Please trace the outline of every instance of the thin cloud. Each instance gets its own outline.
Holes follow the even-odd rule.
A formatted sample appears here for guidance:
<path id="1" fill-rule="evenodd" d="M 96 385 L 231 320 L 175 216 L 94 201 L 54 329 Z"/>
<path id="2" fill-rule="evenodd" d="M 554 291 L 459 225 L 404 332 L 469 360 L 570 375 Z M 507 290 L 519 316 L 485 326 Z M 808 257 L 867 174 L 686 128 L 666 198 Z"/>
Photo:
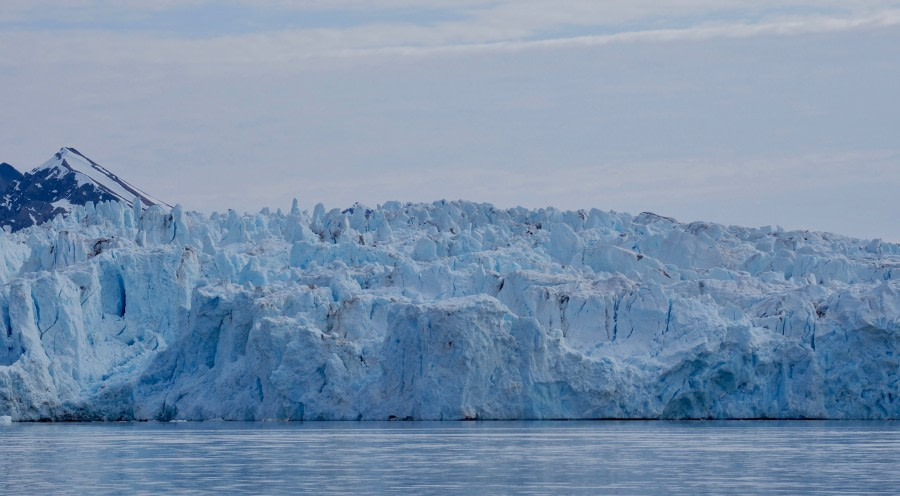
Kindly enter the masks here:
<path id="1" fill-rule="evenodd" d="M 378 25 L 354 28 L 301 30 L 192 40 L 147 35 L 86 31 L 40 33 L 12 30 L 0 35 L 0 65 L 10 67 L 38 64 L 56 64 L 70 62 L 103 64 L 140 63 L 207 65 L 245 65 L 297 63 L 314 59 L 337 59 L 382 56 L 429 56 L 463 54 L 516 52 L 531 50 L 561 49 L 621 44 L 652 43 L 816 34 L 896 27 L 900 24 L 900 8 L 854 17 L 809 16 L 784 18 L 754 23 L 710 23 L 682 28 L 635 30 L 606 34 L 524 40 L 520 39 L 481 42 L 480 27 L 456 24 L 435 28 Z"/>
<path id="2" fill-rule="evenodd" d="M 369 49 L 350 49 L 327 54 L 334 56 L 361 56 L 377 54 L 390 55 L 423 55 L 448 53 L 499 52 L 512 52 L 536 49 L 549 49 L 591 47 L 623 43 L 649 43 L 687 41 L 701 41 L 725 38 L 747 38 L 772 35 L 783 36 L 841 32 L 862 29 L 890 28 L 900 25 L 900 10 L 891 10 L 872 16 L 853 18 L 836 18 L 822 17 L 785 19 L 755 24 L 740 23 L 704 25 L 678 29 L 667 29 L 632 31 L 603 35 L 593 35 L 548 39 L 419 47 L 411 46 L 399 46 Z"/>

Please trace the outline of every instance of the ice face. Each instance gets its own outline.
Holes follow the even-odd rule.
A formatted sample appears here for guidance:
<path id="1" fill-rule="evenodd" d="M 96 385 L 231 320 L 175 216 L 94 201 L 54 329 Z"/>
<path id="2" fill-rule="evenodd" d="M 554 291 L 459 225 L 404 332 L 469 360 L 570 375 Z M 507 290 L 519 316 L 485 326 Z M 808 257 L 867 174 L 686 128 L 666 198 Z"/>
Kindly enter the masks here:
<path id="1" fill-rule="evenodd" d="M 406 419 L 689 418 L 835 418 L 880 419 L 900 416 L 900 245 L 820 233 L 689 224 L 648 213 L 635 216 L 613 212 L 503 209 L 484 204 L 442 201 L 431 204 L 389 203 L 375 209 L 357 205 L 344 211 L 317 205 L 311 215 L 293 205 L 289 213 L 203 214 L 114 202 L 74 206 L 71 215 L 0 237 L 0 414 L 19 420 L 56 419 Z"/>

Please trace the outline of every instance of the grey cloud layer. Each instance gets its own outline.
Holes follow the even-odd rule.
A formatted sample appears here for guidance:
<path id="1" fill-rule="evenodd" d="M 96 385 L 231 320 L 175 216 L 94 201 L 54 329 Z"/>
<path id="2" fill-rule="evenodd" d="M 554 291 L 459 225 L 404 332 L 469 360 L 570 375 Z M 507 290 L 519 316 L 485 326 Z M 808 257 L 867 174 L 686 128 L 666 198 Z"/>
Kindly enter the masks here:
<path id="1" fill-rule="evenodd" d="M 0 40 L 6 49 L 0 67 L 34 63 L 54 64 L 72 60 L 103 64 L 128 62 L 192 64 L 246 64 L 299 62 L 312 58 L 328 58 L 442 54 L 515 51 L 533 49 L 583 47 L 622 43 L 696 41 L 720 38 L 738 38 L 760 36 L 814 34 L 900 26 L 900 9 L 847 17 L 810 16 L 802 17 L 785 17 L 759 22 L 704 23 L 683 28 L 634 30 L 607 34 L 519 40 L 516 36 L 528 35 L 527 29 L 519 33 L 504 31 L 510 39 L 494 34 L 493 38 L 480 29 L 454 24 L 434 28 L 411 25 L 379 25 L 341 29 L 313 29 L 233 36 L 197 40 L 155 36 L 142 33 L 115 33 L 100 31 L 35 32 L 12 30 L 0 35 Z"/>

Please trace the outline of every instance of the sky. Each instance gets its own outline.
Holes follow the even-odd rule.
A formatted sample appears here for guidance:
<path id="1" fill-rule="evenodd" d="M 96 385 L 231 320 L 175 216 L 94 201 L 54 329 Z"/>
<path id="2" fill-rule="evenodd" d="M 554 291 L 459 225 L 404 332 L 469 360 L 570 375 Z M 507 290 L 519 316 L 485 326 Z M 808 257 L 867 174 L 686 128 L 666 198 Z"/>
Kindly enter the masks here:
<path id="1" fill-rule="evenodd" d="M 322 201 L 328 208 L 399 201 L 473 200 L 508 207 L 595 208 L 636 213 L 651 211 L 687 222 L 698 220 L 749 226 L 776 225 L 900 241 L 900 1 L 770 1 L 686 0 L 662 1 L 412 0 L 2 0 L 0 10 L 0 159 L 25 171 L 41 164 L 61 147 L 72 146 L 153 195 L 201 212 L 288 207 L 295 196 L 306 209 Z"/>

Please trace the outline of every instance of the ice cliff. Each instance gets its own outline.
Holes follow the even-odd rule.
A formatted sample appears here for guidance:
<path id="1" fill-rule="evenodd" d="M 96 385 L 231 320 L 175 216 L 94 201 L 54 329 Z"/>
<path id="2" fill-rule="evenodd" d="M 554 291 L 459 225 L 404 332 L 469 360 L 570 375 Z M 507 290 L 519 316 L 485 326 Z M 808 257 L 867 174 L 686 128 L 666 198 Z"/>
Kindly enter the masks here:
<path id="1" fill-rule="evenodd" d="M 0 414 L 17 420 L 116 419 L 536 419 L 563 418 L 823 418 L 883 419 L 900 417 L 900 245 L 820 233 L 681 222 L 647 213 L 636 216 L 615 212 L 503 209 L 484 204 L 442 201 L 431 204 L 400 204 L 302 212 L 295 205 L 287 212 L 202 214 L 115 202 L 89 203 L 42 225 L 0 235 Z"/>

